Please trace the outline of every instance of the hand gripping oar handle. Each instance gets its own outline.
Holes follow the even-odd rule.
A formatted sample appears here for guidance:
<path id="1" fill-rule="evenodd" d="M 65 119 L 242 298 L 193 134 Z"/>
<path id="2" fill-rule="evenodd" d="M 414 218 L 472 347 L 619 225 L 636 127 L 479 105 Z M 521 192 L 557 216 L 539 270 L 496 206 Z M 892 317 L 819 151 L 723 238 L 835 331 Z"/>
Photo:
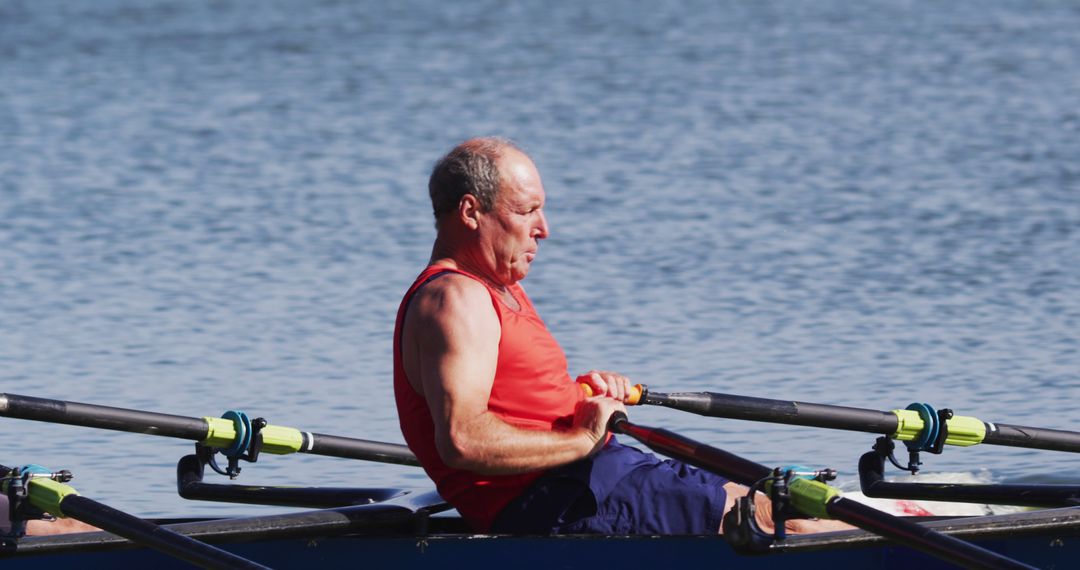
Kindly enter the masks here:
<path id="1" fill-rule="evenodd" d="M 0 394 L 0 416 L 176 438 L 197 441 L 214 448 L 229 448 L 243 438 L 242 429 L 231 419 L 209 417 L 195 418 L 105 406 L 24 396 L 13 394 Z M 407 446 L 302 431 L 288 427 L 268 425 L 261 428 L 262 452 L 276 454 L 302 453 L 419 466 L 419 462 Z"/>
<path id="2" fill-rule="evenodd" d="M 819 481 L 795 478 L 789 485 L 793 507 L 803 514 L 814 517 L 836 519 L 880 535 L 947 561 L 969 568 L 1028 569 L 1032 567 L 983 548 L 935 531 L 844 498 L 834 489 Z M 740 484 L 751 486 L 772 475 L 772 470 L 765 466 L 720 449 L 703 444 L 666 430 L 631 424 L 623 412 L 615 412 L 608 423 L 612 432 L 631 436 L 655 451 L 707 470 L 712 471 Z"/>
<path id="3" fill-rule="evenodd" d="M 776 400 L 710 392 L 664 393 L 654 392 L 643 387 L 640 403 L 667 407 L 705 416 L 863 432 L 885 435 L 901 441 L 911 441 L 926 437 L 927 428 L 936 418 L 926 416 L 926 412 L 913 409 L 884 411 L 784 400 Z M 944 444 L 968 447 L 980 443 L 996 445 L 1073 452 L 1080 452 L 1080 433 L 1075 432 L 987 422 L 969 416 L 954 416 L 944 421 L 944 427 L 947 431 Z"/>
<path id="4" fill-rule="evenodd" d="M 641 400 L 645 390 L 645 386 L 641 384 L 636 384 L 638 385 L 631 386 L 624 401 L 625 404 L 630 405 L 637 405 L 643 403 Z M 587 398 L 594 395 L 592 387 L 584 383 L 578 383 Z"/>
<path id="5" fill-rule="evenodd" d="M 35 476 L 36 474 L 47 475 L 44 469 L 34 466 L 23 471 L 28 499 L 34 507 L 55 516 L 76 519 L 184 561 L 210 569 L 243 569 L 268 570 L 268 567 L 115 509 L 81 495 L 69 485 L 45 476 Z M 2 484 L 4 493 L 12 482 L 6 479 Z"/>

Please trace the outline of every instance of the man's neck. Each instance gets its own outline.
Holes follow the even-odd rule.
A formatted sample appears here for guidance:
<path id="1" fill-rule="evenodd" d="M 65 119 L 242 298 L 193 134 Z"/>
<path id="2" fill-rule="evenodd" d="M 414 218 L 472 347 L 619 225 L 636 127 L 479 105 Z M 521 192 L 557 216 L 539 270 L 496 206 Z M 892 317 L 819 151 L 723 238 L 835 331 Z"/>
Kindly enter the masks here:
<path id="1" fill-rule="evenodd" d="M 464 271 L 478 278 L 492 290 L 499 294 L 505 304 L 516 311 L 521 309 L 520 303 L 510 291 L 510 287 L 493 279 L 485 272 L 461 257 L 443 253 L 441 255 L 437 243 L 428 264 Z"/>

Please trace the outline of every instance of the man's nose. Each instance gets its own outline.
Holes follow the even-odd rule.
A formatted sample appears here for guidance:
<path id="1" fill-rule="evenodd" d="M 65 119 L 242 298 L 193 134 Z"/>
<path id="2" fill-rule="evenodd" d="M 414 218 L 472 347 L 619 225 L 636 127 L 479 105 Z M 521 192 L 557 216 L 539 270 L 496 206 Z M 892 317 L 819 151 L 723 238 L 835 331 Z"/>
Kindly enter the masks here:
<path id="1" fill-rule="evenodd" d="M 545 215 L 541 210 L 540 214 L 540 218 L 538 228 L 539 232 L 536 236 L 537 239 L 546 239 L 549 235 L 549 228 L 547 220 Z"/>

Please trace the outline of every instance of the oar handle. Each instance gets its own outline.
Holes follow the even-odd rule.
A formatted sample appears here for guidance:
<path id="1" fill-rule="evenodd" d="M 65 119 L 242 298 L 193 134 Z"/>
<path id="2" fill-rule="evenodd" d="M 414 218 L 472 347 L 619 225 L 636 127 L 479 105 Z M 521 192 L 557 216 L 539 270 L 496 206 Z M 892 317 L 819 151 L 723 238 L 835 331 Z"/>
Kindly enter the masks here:
<path id="1" fill-rule="evenodd" d="M 620 411 L 616 411 L 609 417 L 608 424 L 608 430 L 615 434 L 624 433 L 623 429 L 628 423 L 628 418 L 626 414 Z"/>
<path id="2" fill-rule="evenodd" d="M 624 403 L 628 405 L 637 405 L 642 403 L 642 399 L 647 389 L 645 385 L 641 384 L 637 384 L 630 387 Z M 594 395 L 592 387 L 585 383 L 579 383 L 579 385 L 587 398 Z"/>

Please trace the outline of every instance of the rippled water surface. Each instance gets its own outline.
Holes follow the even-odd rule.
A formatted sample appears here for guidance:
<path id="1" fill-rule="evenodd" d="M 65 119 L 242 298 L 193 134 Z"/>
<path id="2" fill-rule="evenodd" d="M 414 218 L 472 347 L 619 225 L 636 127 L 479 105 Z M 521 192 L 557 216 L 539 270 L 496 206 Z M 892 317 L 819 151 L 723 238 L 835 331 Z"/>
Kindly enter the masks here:
<path id="1" fill-rule="evenodd" d="M 887 409 L 919 401 L 1000 422 L 1076 430 L 1080 363 L 1080 8 L 1065 2 L 725 2 L 455 3 L 45 1 L 5 0 L 0 15 L 0 390 L 202 417 L 236 408 L 305 430 L 400 443 L 391 389 L 391 330 L 399 297 L 427 259 L 433 231 L 425 187 L 429 165 L 455 142 L 478 133 L 511 136 L 532 152 L 545 177 L 552 234 L 525 284 L 577 372 L 592 368 L 618 369 L 662 391 L 706 390 Z M 191 445 L 175 440 L 0 419 L 4 464 L 40 463 L 73 470 L 82 493 L 141 514 L 251 512 L 253 507 L 186 503 L 174 495 L 173 464 Z M 637 422 L 671 428 L 769 464 L 836 466 L 848 480 L 872 436 L 700 418 L 662 409 L 633 409 Z M 415 469 L 324 458 L 264 456 L 240 482 L 419 487 L 426 479 Z M 1063 454 L 985 447 L 925 459 L 929 470 L 982 473 L 998 480 L 1067 481 L 1075 460 Z"/>

